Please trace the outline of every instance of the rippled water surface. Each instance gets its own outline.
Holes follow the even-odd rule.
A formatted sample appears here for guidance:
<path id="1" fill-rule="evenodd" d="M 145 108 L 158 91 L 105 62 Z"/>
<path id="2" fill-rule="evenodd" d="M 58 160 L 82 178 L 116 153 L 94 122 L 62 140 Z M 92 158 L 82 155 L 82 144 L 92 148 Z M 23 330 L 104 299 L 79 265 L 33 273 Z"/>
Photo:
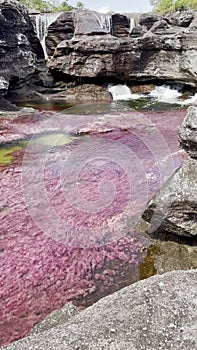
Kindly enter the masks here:
<path id="1" fill-rule="evenodd" d="M 140 234 L 136 226 L 148 200 L 166 181 L 181 164 L 186 155 L 178 146 L 178 128 L 185 115 L 185 110 L 151 111 L 133 111 L 122 102 L 116 111 L 116 104 L 107 104 L 74 106 L 59 113 L 50 110 L 37 112 L 33 115 L 14 118 L 4 116 L 1 120 L 0 152 L 1 202 L 0 214 L 1 219 L 0 254 L 1 283 L 0 296 L 0 343 L 4 344 L 27 334 L 35 323 L 42 319 L 51 311 L 70 301 L 81 307 L 87 306 L 101 297 L 133 282 L 157 272 L 154 263 L 152 243 Z"/>

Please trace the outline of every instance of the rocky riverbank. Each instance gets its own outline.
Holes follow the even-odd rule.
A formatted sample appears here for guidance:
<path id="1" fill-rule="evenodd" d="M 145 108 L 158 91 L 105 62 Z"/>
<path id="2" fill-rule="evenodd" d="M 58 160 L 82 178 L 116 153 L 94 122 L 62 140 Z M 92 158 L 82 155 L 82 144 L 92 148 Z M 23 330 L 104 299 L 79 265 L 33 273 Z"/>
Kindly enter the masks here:
<path id="1" fill-rule="evenodd" d="M 149 230 L 150 234 L 162 236 L 163 235 L 176 235 L 189 238 L 193 240 L 197 240 L 197 162 L 197 107 L 189 107 L 186 117 L 179 131 L 180 142 L 182 146 L 189 154 L 189 158 L 185 160 L 182 166 L 172 177 L 156 195 L 151 201 L 143 216 L 146 221 L 150 222 Z"/>
<path id="2" fill-rule="evenodd" d="M 56 313 L 51 314 L 45 322 L 33 332 L 30 336 L 3 349 L 10 350 L 25 350 L 34 349 L 45 350 L 52 349 L 56 350 L 65 349 L 71 350 L 82 349 L 86 350 L 117 349 L 126 350 L 131 349 L 136 350 L 140 349 L 155 350 L 161 349 L 164 350 L 173 348 L 175 350 L 194 350 L 196 347 L 196 323 L 197 311 L 196 304 L 197 270 L 181 271 L 172 272 L 159 276 L 155 276 L 149 279 L 138 282 L 111 295 L 102 299 L 94 305 L 79 313 L 68 306 Z"/>

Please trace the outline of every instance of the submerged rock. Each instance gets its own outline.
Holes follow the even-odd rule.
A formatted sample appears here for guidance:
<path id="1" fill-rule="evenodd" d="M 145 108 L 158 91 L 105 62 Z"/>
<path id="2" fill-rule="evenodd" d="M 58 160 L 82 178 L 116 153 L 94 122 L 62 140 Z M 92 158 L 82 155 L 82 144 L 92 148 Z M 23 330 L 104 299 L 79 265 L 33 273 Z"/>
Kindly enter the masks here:
<path id="1" fill-rule="evenodd" d="M 138 282 L 115 293 L 102 299 L 97 303 L 76 315 L 63 324 L 61 324 L 43 333 L 39 333 L 12 344 L 4 349 L 11 350 L 21 350 L 36 349 L 43 350 L 54 349 L 58 350 L 63 349 L 67 349 L 71 350 L 78 349 L 92 349 L 96 350 L 107 349 L 119 349 L 124 350 L 131 349 L 136 350 L 140 349 L 155 350 L 161 349 L 190 350 L 196 348 L 196 319 L 197 315 L 196 300 L 197 276 L 197 270 L 192 270 L 188 271 L 179 271 L 167 273 L 161 276 L 155 276 L 143 281 Z"/>

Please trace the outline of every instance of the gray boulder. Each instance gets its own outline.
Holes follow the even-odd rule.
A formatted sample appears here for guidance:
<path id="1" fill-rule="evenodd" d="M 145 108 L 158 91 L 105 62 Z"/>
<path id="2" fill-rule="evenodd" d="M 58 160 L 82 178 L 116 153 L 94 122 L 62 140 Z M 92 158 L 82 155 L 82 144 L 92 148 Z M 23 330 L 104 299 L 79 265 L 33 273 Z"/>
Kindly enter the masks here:
<path id="1" fill-rule="evenodd" d="M 100 301 L 71 318 L 65 324 L 57 326 L 42 333 L 35 334 L 1 349 L 14 350 L 47 350 L 51 349 L 56 350 L 105 350 L 169 350 L 195 350 L 197 346 L 196 338 L 197 324 L 197 301 L 196 297 L 197 279 L 197 270 L 192 270 L 188 271 L 179 271 L 167 273 L 161 276 L 156 276 L 136 283 L 100 300 Z"/>
<path id="2" fill-rule="evenodd" d="M 188 109 L 188 113 L 181 126 L 179 133 L 180 142 L 181 146 L 185 149 L 192 158 L 197 158 L 197 107 L 192 106 Z"/>
<path id="3" fill-rule="evenodd" d="M 150 234 L 155 234 L 159 236 L 169 233 L 174 235 L 196 238 L 197 234 L 197 162 L 195 158 L 197 158 L 197 107 L 194 106 L 189 108 L 186 116 L 180 128 L 179 135 L 181 145 L 188 153 L 192 158 L 185 160 L 182 166 L 167 182 L 164 186 L 153 198 L 149 203 L 143 215 L 144 220 L 150 223 L 149 229 L 148 230 Z"/>
<path id="4" fill-rule="evenodd" d="M 143 219 L 150 222 L 149 233 L 165 233 L 167 232 L 181 236 L 194 237 L 197 235 L 197 181 L 196 160 L 188 159 L 183 164 L 181 168 L 171 177 L 160 191 L 153 197 L 143 215 Z"/>

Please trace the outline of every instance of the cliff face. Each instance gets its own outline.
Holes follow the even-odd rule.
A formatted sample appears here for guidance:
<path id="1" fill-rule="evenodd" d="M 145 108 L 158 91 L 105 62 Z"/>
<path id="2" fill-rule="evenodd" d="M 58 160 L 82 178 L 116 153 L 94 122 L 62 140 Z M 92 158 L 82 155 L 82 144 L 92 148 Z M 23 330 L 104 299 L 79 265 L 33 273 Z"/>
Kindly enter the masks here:
<path id="1" fill-rule="evenodd" d="M 68 20 L 66 14 L 61 17 L 49 28 L 49 32 L 47 40 L 49 53 L 55 52 L 47 66 L 55 73 L 62 73 L 72 77 L 112 79 L 114 78 L 123 81 L 134 81 L 137 79 L 142 81 L 159 80 L 163 81 L 170 80 L 188 84 L 194 86 L 197 82 L 197 12 L 179 12 L 172 15 L 161 16 L 157 15 L 130 15 L 130 18 L 122 15 L 118 15 L 102 17 L 97 13 L 88 11 L 84 11 L 70 14 Z M 70 39 L 71 30 L 74 38 Z M 53 42 L 52 46 L 49 42 Z"/>
<path id="2" fill-rule="evenodd" d="M 21 90 L 25 94 L 29 85 L 29 88 L 36 78 L 35 69 L 36 71 L 36 56 L 40 54 L 42 57 L 42 49 L 38 39 L 34 32 L 33 26 L 26 10 L 18 2 L 11 0 L 1 0 L 0 3 L 0 97 L 2 103 L 0 107 L 3 107 L 2 96 L 6 95 L 9 89 L 14 89 L 14 91 Z"/>

